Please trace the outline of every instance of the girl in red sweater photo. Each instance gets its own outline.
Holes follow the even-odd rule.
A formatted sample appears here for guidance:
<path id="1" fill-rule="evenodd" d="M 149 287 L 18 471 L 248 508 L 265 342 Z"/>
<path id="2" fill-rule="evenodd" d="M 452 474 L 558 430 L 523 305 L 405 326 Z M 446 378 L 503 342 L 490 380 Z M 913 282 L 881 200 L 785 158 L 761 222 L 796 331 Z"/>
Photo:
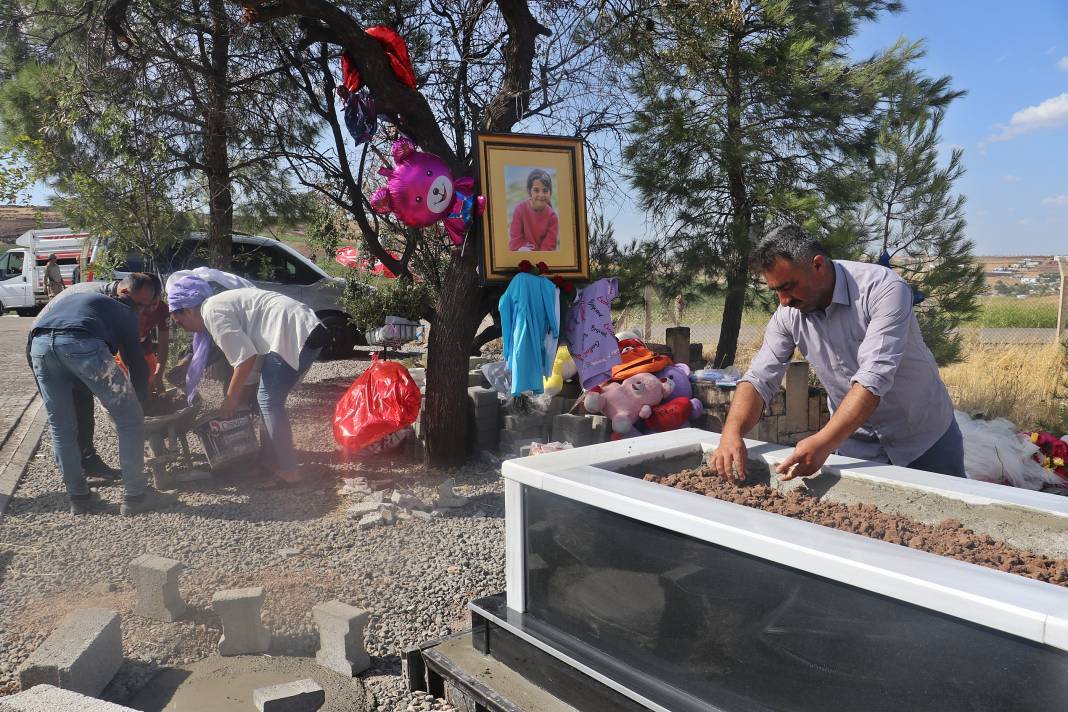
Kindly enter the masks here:
<path id="1" fill-rule="evenodd" d="M 559 247 L 558 235 L 559 227 L 558 217 L 552 206 L 552 178 L 547 170 L 535 168 L 526 176 L 526 187 L 527 199 L 517 204 L 513 210 L 509 232 L 509 250 L 513 252 L 557 251 Z M 506 171 L 513 166 L 507 166 Z"/>

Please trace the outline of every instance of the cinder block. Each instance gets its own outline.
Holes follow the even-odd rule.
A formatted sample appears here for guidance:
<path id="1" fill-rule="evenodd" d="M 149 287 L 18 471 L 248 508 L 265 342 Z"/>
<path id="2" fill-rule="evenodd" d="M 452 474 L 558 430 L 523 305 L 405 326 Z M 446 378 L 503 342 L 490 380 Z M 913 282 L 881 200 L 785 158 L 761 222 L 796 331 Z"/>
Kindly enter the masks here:
<path id="1" fill-rule="evenodd" d="M 477 412 L 486 407 L 493 408 L 497 407 L 498 398 L 497 393 L 494 389 L 478 386 L 469 386 L 468 391 L 469 397 L 473 402 Z"/>
<path id="2" fill-rule="evenodd" d="M 819 396 L 814 396 L 809 398 L 808 409 L 808 421 L 807 430 L 817 430 L 819 427 Z"/>
<path id="3" fill-rule="evenodd" d="M 469 359 L 469 370 L 479 369 L 485 364 L 490 362 L 490 358 L 483 356 L 470 356 Z"/>
<path id="4" fill-rule="evenodd" d="M 260 653 L 269 650 L 271 635 L 261 621 L 261 610 L 265 595 L 263 587 L 217 591 L 213 596 L 212 605 L 222 624 L 222 637 L 219 643 L 219 654 L 225 656 Z"/>
<path id="5" fill-rule="evenodd" d="M 481 370 L 473 370 L 469 371 L 468 382 L 468 387 L 476 387 L 487 386 L 488 382 L 485 378 Z"/>
<path id="6" fill-rule="evenodd" d="M 511 431 L 503 430 L 499 432 L 499 444 L 502 449 L 518 451 L 518 448 L 525 444 L 535 441 L 542 442 L 547 442 L 544 431 L 534 431 L 531 433 L 518 433 Z"/>
<path id="7" fill-rule="evenodd" d="M 303 679 L 297 681 L 256 689 L 253 693 L 253 702 L 258 712 L 317 712 L 325 702 L 325 690 L 312 679 Z"/>
<path id="8" fill-rule="evenodd" d="M 179 573 L 186 567 L 176 560 L 149 554 L 143 554 L 132 561 L 130 565 L 130 576 L 136 588 L 138 599 L 133 613 L 146 618 L 168 622 L 172 622 L 181 616 L 186 610 L 186 605 L 179 595 L 178 586 Z"/>
<path id="9" fill-rule="evenodd" d="M 547 416 L 539 414 L 527 414 L 523 415 L 505 415 L 503 421 L 503 426 L 505 430 L 517 432 L 521 432 L 541 429 L 545 429 L 549 421 Z"/>
<path id="10" fill-rule="evenodd" d="M 29 657 L 20 672 L 20 682 L 23 689 L 29 689 L 35 685 L 46 684 L 92 696 L 98 695 L 115 675 L 123 661 L 122 642 L 119 614 L 113 610 L 97 608 L 75 610 L 65 616 L 57 628 Z"/>
<path id="11" fill-rule="evenodd" d="M 327 603 L 319 604 L 313 607 L 313 617 L 320 633 L 320 646 L 316 654 L 316 660 L 318 664 L 348 677 L 354 676 L 370 667 L 370 657 L 364 648 L 364 631 L 369 618 L 368 612 L 336 600 Z"/>
<path id="12" fill-rule="evenodd" d="M 809 387 L 808 383 L 809 365 L 807 361 L 793 361 L 788 365 L 784 381 L 786 407 L 784 428 L 781 428 L 786 432 L 798 432 L 808 429 L 808 403 Z"/>
<path id="13" fill-rule="evenodd" d="M 562 414 L 554 417 L 551 440 L 558 442 L 570 442 L 575 448 L 607 441 L 610 434 L 609 420 L 603 416 L 585 416 Z"/>
<path id="14" fill-rule="evenodd" d="M 0 712 L 137 712 L 131 708 L 105 701 L 70 690 L 66 690 L 45 684 L 41 684 L 16 694 L 0 698 Z"/>
<path id="15" fill-rule="evenodd" d="M 776 416 L 785 414 L 786 410 L 785 390 L 780 389 L 773 398 L 770 408 L 771 414 Z"/>

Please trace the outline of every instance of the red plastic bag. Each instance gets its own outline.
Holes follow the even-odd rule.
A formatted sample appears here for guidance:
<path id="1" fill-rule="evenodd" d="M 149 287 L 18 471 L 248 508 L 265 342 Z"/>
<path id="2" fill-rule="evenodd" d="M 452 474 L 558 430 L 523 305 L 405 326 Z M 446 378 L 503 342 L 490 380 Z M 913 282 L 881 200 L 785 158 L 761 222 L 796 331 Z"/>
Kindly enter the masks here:
<path id="1" fill-rule="evenodd" d="M 371 366 L 355 380 L 337 404 L 333 423 L 334 439 L 348 453 L 356 452 L 415 422 L 420 412 L 421 394 L 418 386 L 402 363 L 391 361 L 379 361 L 376 354 Z"/>

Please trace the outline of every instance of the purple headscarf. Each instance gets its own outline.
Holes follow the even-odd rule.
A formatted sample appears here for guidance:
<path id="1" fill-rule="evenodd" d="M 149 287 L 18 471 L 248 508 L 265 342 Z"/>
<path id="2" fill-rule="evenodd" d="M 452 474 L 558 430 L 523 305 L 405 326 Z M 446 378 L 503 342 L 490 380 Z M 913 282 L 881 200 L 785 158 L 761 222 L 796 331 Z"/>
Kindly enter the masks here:
<path id="1" fill-rule="evenodd" d="M 184 309 L 198 307 L 215 292 L 207 281 L 192 275 L 180 278 L 167 286 L 167 296 L 170 313 Z M 193 333 L 193 355 L 186 375 L 187 403 L 192 404 L 196 397 L 199 384 L 205 370 L 211 345 L 211 336 L 205 331 Z"/>

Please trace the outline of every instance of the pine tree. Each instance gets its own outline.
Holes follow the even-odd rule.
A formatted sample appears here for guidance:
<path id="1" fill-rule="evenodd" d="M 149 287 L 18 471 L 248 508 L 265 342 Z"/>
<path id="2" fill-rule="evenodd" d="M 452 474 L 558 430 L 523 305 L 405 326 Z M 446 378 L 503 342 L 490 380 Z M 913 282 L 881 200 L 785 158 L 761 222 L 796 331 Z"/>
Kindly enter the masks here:
<path id="1" fill-rule="evenodd" d="M 962 149 L 954 147 L 945 166 L 938 166 L 940 131 L 946 106 L 963 93 L 950 91 L 948 77 L 934 82 L 905 81 L 893 96 L 882 123 L 875 153 L 869 168 L 869 194 L 862 219 L 868 228 L 867 250 L 871 258 L 890 263 L 912 285 L 919 299 L 916 310 L 924 339 L 941 366 L 959 359 L 961 347 L 960 325 L 976 315 L 983 284 L 982 268 L 973 258 L 973 243 L 965 237 L 964 196 L 953 193 L 954 182 L 963 174 Z"/>
<path id="2" fill-rule="evenodd" d="M 643 208 L 664 220 L 664 247 L 673 254 L 664 264 L 675 268 L 674 283 L 726 294 L 715 364 L 721 367 L 733 363 L 750 279 L 747 264 L 751 243 L 774 224 L 796 221 L 831 244 L 854 241 L 857 230 L 852 218 L 863 195 L 863 182 L 854 170 L 857 161 L 870 154 L 877 134 L 880 103 L 892 79 L 903 71 L 918 51 L 904 42 L 866 60 L 852 63 L 845 56 L 845 44 L 860 23 L 901 6 L 891 0 L 850 0 L 837 3 L 782 0 L 708 2 L 697 0 L 650 4 L 647 16 L 616 41 L 617 55 L 634 68 L 629 79 L 640 105 L 624 155 Z"/>

